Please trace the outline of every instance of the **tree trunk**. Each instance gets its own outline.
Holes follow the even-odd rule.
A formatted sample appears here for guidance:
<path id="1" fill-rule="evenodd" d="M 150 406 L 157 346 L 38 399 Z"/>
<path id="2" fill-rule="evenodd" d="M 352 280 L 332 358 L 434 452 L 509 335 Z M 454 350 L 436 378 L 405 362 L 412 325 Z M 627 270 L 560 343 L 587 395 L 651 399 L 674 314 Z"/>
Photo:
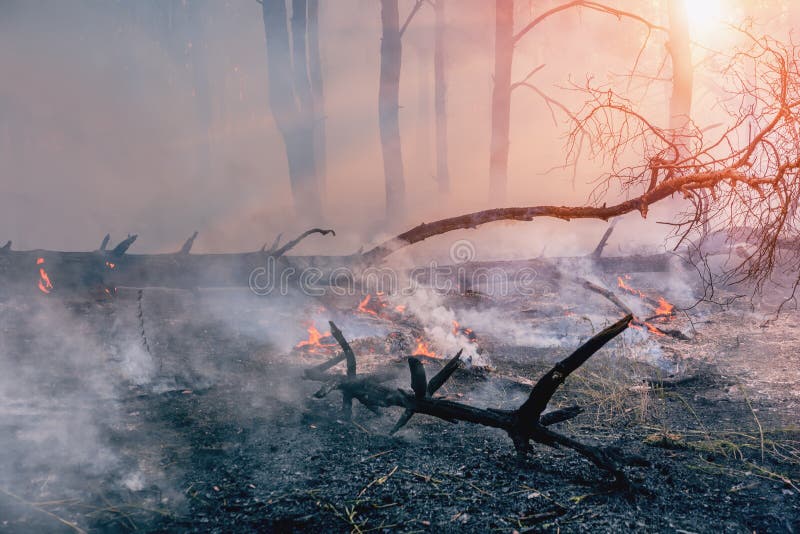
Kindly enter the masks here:
<path id="1" fill-rule="evenodd" d="M 405 186 L 399 120 L 399 90 L 402 56 L 402 46 L 400 30 L 398 0 L 381 0 L 381 13 L 382 31 L 379 100 L 379 123 L 384 167 L 387 219 L 390 224 L 402 223 L 405 216 Z"/>
<path id="2" fill-rule="evenodd" d="M 434 7 L 435 11 L 434 62 L 434 90 L 435 120 L 436 152 L 436 175 L 440 194 L 449 194 L 450 186 L 449 167 L 448 163 L 447 120 L 446 94 L 447 90 L 445 39 L 445 8 L 446 0 L 436 0 Z"/>
<path id="3" fill-rule="evenodd" d="M 295 87 L 297 78 L 292 65 L 292 58 L 285 0 L 264 0 L 262 5 L 268 57 L 269 96 L 270 107 L 285 144 L 293 196 L 296 210 L 302 210 L 316 218 L 321 217 L 321 203 L 317 179 L 313 139 L 313 129 L 310 113 L 303 113 L 295 98 L 302 100 L 302 91 Z"/>
<path id="4" fill-rule="evenodd" d="M 415 156 L 415 166 L 412 172 L 421 177 L 433 176 L 431 168 L 431 116 L 430 109 L 431 93 L 430 66 L 431 48 L 424 42 L 415 46 L 417 71 L 416 81 L 417 85 L 417 104 L 416 108 L 417 114 L 416 126 L 414 134 L 414 139 L 416 143 Z"/>
<path id="5" fill-rule="evenodd" d="M 495 60 L 494 83 L 492 98 L 491 140 L 490 149 L 490 175 L 489 198 L 491 204 L 504 205 L 507 193 L 511 92 L 511 73 L 513 57 L 513 24 L 514 0 L 496 0 Z"/>
<path id="6" fill-rule="evenodd" d="M 324 91 L 319 38 L 319 0 L 308 0 L 307 14 L 308 18 L 307 30 L 308 34 L 308 68 L 311 87 L 314 136 L 314 147 L 316 159 L 317 176 L 323 196 L 326 190 L 327 172 L 327 156 L 325 118 Z"/>
<path id="7" fill-rule="evenodd" d="M 691 108 L 693 88 L 693 72 L 690 42 L 690 32 L 688 18 L 685 5 L 683 0 L 669 0 L 669 49 L 672 65 L 672 93 L 670 103 L 670 128 L 677 131 L 685 129 L 691 119 Z"/>

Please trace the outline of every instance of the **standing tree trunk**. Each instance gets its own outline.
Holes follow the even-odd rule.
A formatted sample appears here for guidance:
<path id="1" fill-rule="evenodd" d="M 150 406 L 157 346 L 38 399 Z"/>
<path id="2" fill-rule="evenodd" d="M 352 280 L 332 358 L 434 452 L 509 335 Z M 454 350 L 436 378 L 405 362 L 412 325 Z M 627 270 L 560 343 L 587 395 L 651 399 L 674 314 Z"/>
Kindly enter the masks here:
<path id="1" fill-rule="evenodd" d="M 447 114 L 446 97 L 447 87 L 445 41 L 445 8 L 446 0 L 435 0 L 434 8 L 435 12 L 434 61 L 434 96 L 435 118 L 436 154 L 436 175 L 440 194 L 449 194 L 450 184 L 448 157 L 447 128 Z"/>
<path id="2" fill-rule="evenodd" d="M 669 52 L 672 64 L 672 93 L 670 103 L 670 111 L 669 124 L 671 129 L 678 131 L 685 129 L 691 119 L 691 110 L 693 87 L 693 70 L 690 43 L 691 39 L 688 18 L 685 5 L 683 0 L 669 0 Z"/>
<path id="3" fill-rule="evenodd" d="M 405 216 L 405 186 L 399 120 L 399 90 L 402 56 L 402 46 L 400 29 L 398 0 L 381 0 L 381 14 L 382 30 L 379 99 L 379 124 L 384 168 L 387 222 L 391 224 L 401 223 Z"/>
<path id="4" fill-rule="evenodd" d="M 305 74 L 305 57 L 302 62 L 302 73 L 296 73 L 292 65 L 292 50 L 287 19 L 287 12 L 285 0 L 263 0 L 263 18 L 266 38 L 268 61 L 269 101 L 271 110 L 284 141 L 286 150 L 292 191 L 296 209 L 308 213 L 317 218 L 321 218 L 321 203 L 316 170 L 313 136 L 313 116 L 303 109 L 304 88 L 297 86 L 298 79 L 305 77 L 306 84 L 309 80 Z M 301 32 L 304 43 L 305 33 L 305 26 Z M 305 3 L 293 0 L 293 4 Z M 295 23 L 293 15 L 293 27 Z"/>
<path id="5" fill-rule="evenodd" d="M 316 161 L 317 176 L 322 194 L 325 193 L 327 178 L 327 154 L 326 139 L 324 93 L 319 36 L 319 0 L 308 0 L 307 13 L 308 19 L 307 23 L 308 43 L 308 72 L 310 77 L 314 136 L 314 146 Z"/>
<path id="6" fill-rule="evenodd" d="M 492 96 L 491 123 L 490 169 L 489 199 L 492 204 L 501 205 L 505 203 L 507 194 L 511 93 L 511 75 L 513 56 L 513 48 L 514 0 L 496 0 L 495 60 L 494 83 Z"/>
<path id="7" fill-rule="evenodd" d="M 416 171 L 411 172 L 423 177 L 432 176 L 431 167 L 431 116 L 430 109 L 431 93 L 430 66 L 431 49 L 427 42 L 415 44 L 417 72 L 416 80 L 417 86 L 417 121 L 414 136 L 416 142 L 415 155 Z"/>

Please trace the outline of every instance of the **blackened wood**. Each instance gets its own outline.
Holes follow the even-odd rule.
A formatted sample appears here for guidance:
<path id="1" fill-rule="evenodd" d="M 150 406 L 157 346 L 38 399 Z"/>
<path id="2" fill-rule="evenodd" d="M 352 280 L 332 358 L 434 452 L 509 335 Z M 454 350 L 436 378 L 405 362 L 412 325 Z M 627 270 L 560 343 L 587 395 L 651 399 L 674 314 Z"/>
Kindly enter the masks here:
<path id="1" fill-rule="evenodd" d="M 357 372 L 355 356 L 349 344 L 337 326 L 332 321 L 328 321 L 331 329 L 331 334 L 342 347 L 347 363 L 347 377 L 351 380 L 356 377 Z M 343 389 L 343 414 L 346 420 L 352 419 L 352 399 L 354 395 Z M 361 396 L 357 396 L 362 403 L 368 404 Z"/>
<path id="2" fill-rule="evenodd" d="M 604 249 L 610 236 L 613 232 L 614 228 L 614 224 L 611 224 L 607 229 L 592 254 L 593 257 L 597 258 L 601 257 Z"/>
<path id="3" fill-rule="evenodd" d="M 456 355 L 451 359 L 447 363 L 427 384 L 427 392 L 428 396 L 433 396 L 450 377 L 455 371 L 459 367 L 460 359 L 463 349 L 460 349 Z M 413 416 L 414 411 L 406 409 L 394 426 L 390 431 L 390 435 L 395 433 L 407 424 Z"/>
<path id="4" fill-rule="evenodd" d="M 444 367 L 428 382 L 427 391 L 428 395 L 431 396 L 439 390 L 442 386 L 452 375 L 458 368 L 460 364 L 460 358 L 464 349 L 460 349 L 454 357 L 450 359 Z"/>
<path id="5" fill-rule="evenodd" d="M 633 318 L 629 315 L 591 339 L 537 382 L 528 401 L 518 410 L 481 409 L 457 402 L 416 393 L 412 395 L 402 390 L 385 387 L 369 377 L 356 377 L 354 365 L 352 374 L 339 380 L 337 389 L 342 390 L 345 416 L 350 417 L 353 397 L 375 412 L 379 407 L 400 406 L 406 411 L 396 425 L 394 431 L 406 423 L 414 413 L 423 413 L 451 422 L 465 421 L 504 430 L 510 436 L 519 455 L 523 457 L 528 453 L 530 440 L 555 447 L 560 446 L 571 448 L 614 476 L 618 482 L 625 483 L 625 476 L 620 465 L 645 465 L 646 461 L 640 458 L 628 457 L 613 449 L 590 446 L 545 428 L 545 424 L 553 424 L 573 417 L 579 412 L 579 408 L 568 408 L 541 415 L 553 393 L 568 375 L 576 369 L 609 340 L 624 331 Z M 341 332 L 331 323 L 332 331 L 344 350 L 355 358 Z M 322 373 L 314 376 L 315 380 L 325 380 L 326 375 Z M 329 383 L 320 390 L 326 393 L 331 389 Z"/>
<path id="6" fill-rule="evenodd" d="M 413 357 L 408 357 L 408 361 L 411 378 L 411 387 L 414 393 L 417 398 L 423 398 L 427 395 L 428 385 L 425 369 L 420 360 L 412 356 Z"/>
<path id="7" fill-rule="evenodd" d="M 179 253 L 182 255 L 188 255 L 190 252 L 195 240 L 198 236 L 198 232 L 196 230 L 187 240 L 180 249 Z"/>
<path id="8" fill-rule="evenodd" d="M 130 247 L 136 240 L 138 236 L 134 234 L 135 235 L 130 235 L 124 240 L 117 245 L 112 251 L 112 255 L 117 256 L 121 256 L 125 254 Z"/>
<path id="9" fill-rule="evenodd" d="M 625 330 L 633 319 L 633 315 L 628 315 L 619 321 L 608 327 L 590 339 L 569 356 L 558 363 L 536 383 L 528 399 L 518 410 L 518 415 L 523 426 L 538 424 L 541 415 L 555 392 L 568 376 L 586 362 L 589 358 L 609 341 Z"/>
<path id="10" fill-rule="evenodd" d="M 304 232 L 295 239 L 287 243 L 282 247 L 272 252 L 272 256 L 277 258 L 282 256 L 287 252 L 292 249 L 308 236 L 315 234 L 320 234 L 324 236 L 329 235 L 337 235 L 333 229 L 326 229 L 314 228 Z"/>
<path id="11" fill-rule="evenodd" d="M 539 423 L 543 426 L 548 426 L 560 423 L 574 418 L 583 413 L 583 407 L 575 406 L 554 410 L 542 414 Z"/>

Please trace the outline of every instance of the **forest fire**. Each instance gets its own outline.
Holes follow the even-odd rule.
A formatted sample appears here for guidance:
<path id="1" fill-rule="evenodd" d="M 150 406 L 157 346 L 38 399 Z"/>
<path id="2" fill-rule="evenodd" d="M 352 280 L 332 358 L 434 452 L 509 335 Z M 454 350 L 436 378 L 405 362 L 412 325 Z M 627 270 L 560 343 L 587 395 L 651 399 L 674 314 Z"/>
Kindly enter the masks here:
<path id="1" fill-rule="evenodd" d="M 46 294 L 49 294 L 53 288 L 50 278 L 48 274 L 43 266 L 45 262 L 44 258 L 40 257 L 36 260 L 36 264 L 40 266 L 39 269 L 39 275 L 38 286 L 39 290 Z"/>
<path id="2" fill-rule="evenodd" d="M 0 1 L 0 160 L 2 164 L 0 275 L 0 522 L 1 532 L 506 532 L 800 532 L 800 359 L 800 309 L 794 299 L 800 279 L 800 0 L 479 0 L 33 1 Z"/>

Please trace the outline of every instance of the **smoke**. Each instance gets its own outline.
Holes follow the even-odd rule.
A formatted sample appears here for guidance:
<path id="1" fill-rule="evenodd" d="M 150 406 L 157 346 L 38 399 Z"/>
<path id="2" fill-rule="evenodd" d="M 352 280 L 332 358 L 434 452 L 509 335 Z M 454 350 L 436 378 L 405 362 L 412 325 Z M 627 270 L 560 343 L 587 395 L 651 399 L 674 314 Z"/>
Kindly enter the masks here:
<path id="1" fill-rule="evenodd" d="M 268 108 L 267 69 L 264 32 L 259 3 L 175 2 L 64 3 L 50 0 L 40 3 L 6 1 L 0 8 L 0 69 L 5 75 L 0 94 L 0 209 L 0 225 L 19 248 L 88 249 L 107 231 L 116 236 L 139 233 L 136 252 L 175 250 L 195 229 L 201 232 L 194 251 L 253 250 L 280 232 L 293 232 L 306 224 L 302 205 L 294 222 L 284 146 Z M 409 213 L 399 226 L 486 207 L 494 7 L 481 0 L 466 0 L 449 11 L 448 100 L 451 194 L 445 198 L 438 194 L 433 148 L 420 140 L 433 140 L 432 70 L 433 10 L 421 8 L 405 35 L 400 99 Z M 380 30 L 379 3 L 363 1 L 322 3 L 321 30 L 329 155 L 324 216 L 331 226 L 355 239 L 336 239 L 339 251 L 350 252 L 385 228 L 383 170 L 378 134 L 377 104 Z M 600 80 L 630 69 L 641 36 L 640 27 L 577 11 L 550 20 L 516 47 L 514 79 L 521 79 L 534 65 L 547 64 L 531 82 L 569 107 L 580 105 L 581 97 L 558 87 L 593 76 Z M 509 182 L 510 204 L 585 203 L 600 170 L 590 163 L 575 171 L 560 170 L 565 116 L 552 112 L 537 93 L 519 87 L 513 98 Z M 666 89 L 650 91 L 647 106 L 656 116 L 666 114 Z M 581 234 L 570 225 L 557 225 L 562 247 Z M 658 65 L 663 48 L 654 35 L 646 60 Z M 603 41 L 603 57 L 585 53 Z M 518 243 L 512 232 L 500 230 L 505 242 Z M 520 22 L 533 14 L 522 8 Z M 538 255 L 543 246 L 527 250 Z"/>

